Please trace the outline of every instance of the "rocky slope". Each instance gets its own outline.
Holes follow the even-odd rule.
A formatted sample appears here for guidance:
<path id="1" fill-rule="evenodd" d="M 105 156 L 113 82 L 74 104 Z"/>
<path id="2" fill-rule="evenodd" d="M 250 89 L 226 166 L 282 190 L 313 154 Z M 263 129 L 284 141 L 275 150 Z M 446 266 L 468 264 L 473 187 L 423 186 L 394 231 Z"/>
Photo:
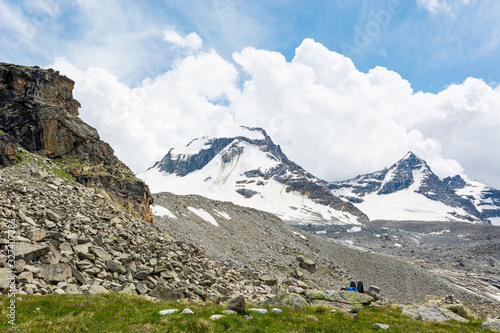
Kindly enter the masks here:
<path id="1" fill-rule="evenodd" d="M 272 292 L 270 286 L 260 286 L 244 277 L 250 275 L 247 269 L 238 269 L 216 262 L 205 254 L 200 246 L 174 240 L 158 230 L 155 226 L 138 219 L 116 207 L 102 196 L 67 177 L 60 177 L 64 173 L 52 160 L 25 152 L 18 154 L 18 164 L 0 170 L 0 267 L 0 292 L 7 293 L 10 289 L 10 277 L 14 275 L 17 294 L 80 293 L 96 294 L 110 291 L 139 294 L 153 299 L 168 300 L 186 298 L 193 300 L 207 300 L 219 302 L 238 294 L 243 294 L 250 300 L 259 301 L 261 296 Z M 10 251 L 15 252 L 15 262 L 10 261 Z"/>
<path id="2" fill-rule="evenodd" d="M 315 177 L 287 158 L 279 146 L 275 145 L 263 129 L 241 127 L 241 134 L 233 137 L 195 139 L 182 149 L 171 149 L 164 158 L 143 174 L 138 175 L 150 186 L 152 192 L 168 191 L 178 194 L 196 194 L 217 200 L 226 200 L 240 205 L 270 212 L 287 221 L 313 223 L 352 223 L 368 221 L 366 215 L 349 202 L 340 199 L 331 193 L 324 181 Z"/>
<path id="3" fill-rule="evenodd" d="M 456 221 L 483 223 L 489 223 L 469 199 L 459 195 L 444 181 L 434 174 L 426 162 L 410 152 L 406 156 L 388 168 L 373 173 L 362 175 L 347 181 L 332 182 L 328 185 L 334 194 L 353 203 L 368 215 L 371 220 L 378 219 L 399 220 Z"/>
<path id="4" fill-rule="evenodd" d="M 146 221 L 152 222 L 151 212 L 149 206 L 153 201 L 146 185 L 134 176 L 131 170 L 116 158 L 111 147 L 100 139 L 96 130 L 82 121 L 78 116 L 79 103 L 72 96 L 74 82 L 66 77 L 61 75 L 57 71 L 0 63 L 0 163 L 5 166 L 13 163 L 18 146 L 30 152 L 49 157 L 61 165 L 63 169 L 75 179 L 86 186 L 94 188 L 129 212 Z"/>
<path id="5" fill-rule="evenodd" d="M 337 290 L 351 279 L 364 281 L 366 285 L 374 284 L 381 288 L 383 298 L 397 302 L 422 302 L 426 295 L 438 295 L 455 294 L 458 299 L 479 305 L 475 308 L 490 310 L 498 305 L 500 290 L 489 277 L 495 275 L 496 266 L 490 266 L 490 262 L 500 264 L 492 255 L 477 262 L 477 266 L 473 265 L 477 254 L 471 254 L 471 260 L 465 259 L 468 270 L 457 269 L 458 262 L 450 259 L 450 265 L 444 266 L 450 251 L 443 251 L 443 257 L 432 259 L 433 248 L 439 244 L 439 235 L 434 244 L 420 244 L 413 248 L 409 246 L 400 252 L 394 242 L 406 244 L 401 232 L 396 233 L 402 240 L 386 241 L 375 236 L 373 232 L 367 233 L 351 232 L 353 228 L 368 228 L 360 225 L 301 225 L 306 232 L 295 228 L 268 213 L 235 205 L 228 202 L 214 201 L 195 195 L 182 196 L 166 193 L 155 194 L 155 204 L 153 208 L 156 223 L 160 229 L 173 237 L 200 244 L 206 253 L 222 262 L 230 262 L 235 267 L 251 267 L 251 271 L 264 271 L 277 279 L 281 285 L 296 280 L 297 271 L 303 276 L 302 280 L 312 288 Z M 412 248 L 416 252 L 426 250 L 430 257 L 423 261 L 410 254 Z M 316 270 L 309 270 L 297 258 L 301 256 L 314 262 Z M 488 266 L 490 270 L 476 269 L 484 264 Z M 325 228 L 338 228 L 328 234 Z M 323 230 L 329 239 L 318 237 L 323 236 Z M 390 246 L 394 250 L 385 252 L 379 249 L 388 250 Z M 452 281 L 448 276 L 458 277 Z"/>

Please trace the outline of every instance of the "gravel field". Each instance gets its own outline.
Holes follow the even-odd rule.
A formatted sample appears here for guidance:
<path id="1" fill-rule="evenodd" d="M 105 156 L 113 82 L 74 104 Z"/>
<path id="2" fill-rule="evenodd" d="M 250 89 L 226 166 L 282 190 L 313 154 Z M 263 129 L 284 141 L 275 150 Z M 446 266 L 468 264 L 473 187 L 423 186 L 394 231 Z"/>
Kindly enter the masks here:
<path id="1" fill-rule="evenodd" d="M 308 225 L 292 226 L 272 215 L 258 210 L 241 207 L 227 202 L 214 201 L 196 195 L 182 196 L 165 193 L 155 194 L 155 205 L 167 208 L 175 217 L 154 217 L 156 223 L 161 230 L 174 238 L 201 245 L 207 254 L 220 261 L 230 262 L 237 267 L 246 267 L 256 275 L 266 273 L 278 277 L 280 281 L 292 280 L 291 271 L 298 266 L 297 255 L 303 255 L 315 261 L 318 266 L 317 272 L 311 273 L 304 270 L 304 281 L 312 288 L 335 289 L 344 286 L 351 279 L 363 281 L 366 286 L 379 285 L 384 299 L 401 303 L 422 302 L 427 294 L 442 296 L 453 294 L 459 299 L 470 304 L 479 312 L 500 315 L 498 300 L 494 296 L 500 293 L 498 286 L 500 262 L 498 258 L 499 228 L 495 227 L 458 224 L 439 224 L 425 223 L 419 228 L 419 223 L 377 221 L 361 226 L 320 226 Z M 210 219 L 204 213 L 210 214 Z"/>

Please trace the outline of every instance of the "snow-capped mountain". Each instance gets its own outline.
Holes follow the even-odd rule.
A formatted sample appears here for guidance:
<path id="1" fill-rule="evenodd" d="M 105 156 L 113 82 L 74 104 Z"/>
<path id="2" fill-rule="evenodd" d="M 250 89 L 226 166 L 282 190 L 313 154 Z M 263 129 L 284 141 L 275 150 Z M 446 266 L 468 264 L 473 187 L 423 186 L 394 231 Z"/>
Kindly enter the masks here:
<path id="1" fill-rule="evenodd" d="M 166 192 L 177 194 L 197 194 L 212 199 L 227 201 L 240 205 L 254 208 L 276 214 L 284 220 L 293 223 L 360 223 L 368 220 L 366 215 L 348 201 L 341 200 L 330 191 L 326 182 L 315 177 L 287 158 L 279 146 L 275 145 L 263 129 L 242 127 L 241 134 L 233 137 L 213 138 L 205 137 L 191 141 L 184 149 L 171 149 L 164 158 L 138 177 L 146 182 L 153 193 Z"/>
<path id="2" fill-rule="evenodd" d="M 410 152 L 406 156 L 389 168 L 369 174 L 358 176 L 351 180 L 329 183 L 329 187 L 335 195 L 352 202 L 371 219 L 402 220 L 450 221 L 488 222 L 468 196 L 461 194 L 467 191 L 466 187 L 461 188 L 460 192 L 434 174 L 426 162 Z"/>
<path id="3" fill-rule="evenodd" d="M 476 181 L 469 180 L 466 176 L 456 175 L 457 176 L 444 178 L 443 181 L 454 190 L 456 194 L 472 202 L 480 213 L 482 218 L 489 221 L 495 225 L 500 225 L 500 191 Z"/>

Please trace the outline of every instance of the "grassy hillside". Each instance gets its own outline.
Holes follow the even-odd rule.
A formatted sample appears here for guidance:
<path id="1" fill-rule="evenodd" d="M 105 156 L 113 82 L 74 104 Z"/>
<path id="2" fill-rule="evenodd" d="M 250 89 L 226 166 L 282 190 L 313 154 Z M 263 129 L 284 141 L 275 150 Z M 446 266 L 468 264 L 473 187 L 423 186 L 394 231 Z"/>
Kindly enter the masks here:
<path id="1" fill-rule="evenodd" d="M 375 332 L 374 323 L 380 323 L 390 325 L 386 332 L 490 332 L 480 329 L 481 321 L 471 321 L 467 323 L 460 323 L 452 321 L 444 323 L 426 323 L 402 315 L 398 308 L 382 308 L 368 307 L 360 311 L 356 317 L 349 313 L 337 312 L 332 313 L 329 308 L 322 306 L 308 307 L 303 310 L 282 309 L 282 314 L 268 314 L 247 313 L 253 318 L 249 320 L 239 315 L 230 315 L 218 320 L 208 320 L 214 314 L 222 314 L 228 305 L 216 305 L 211 303 L 163 302 L 151 302 L 140 297 L 114 293 L 90 296 L 81 294 L 70 295 L 18 296 L 15 304 L 16 326 L 9 324 L 7 315 L 11 298 L 0 296 L 1 321 L 0 332 L 155 332 L 316 332 Z M 158 311 L 173 308 L 181 310 L 177 314 L 161 316 Z M 187 307 L 195 313 L 191 315 L 179 313 Z M 247 309 L 256 306 L 247 304 Z"/>

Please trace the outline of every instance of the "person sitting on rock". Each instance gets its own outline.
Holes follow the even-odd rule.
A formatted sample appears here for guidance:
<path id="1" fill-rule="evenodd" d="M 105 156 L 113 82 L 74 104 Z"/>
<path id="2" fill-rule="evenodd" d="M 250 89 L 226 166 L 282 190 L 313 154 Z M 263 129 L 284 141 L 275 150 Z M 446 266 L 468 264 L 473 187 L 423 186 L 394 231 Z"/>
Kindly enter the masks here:
<path id="1" fill-rule="evenodd" d="M 359 293 L 364 293 L 363 283 L 362 281 L 358 281 L 357 287 L 356 284 L 354 281 L 351 281 L 350 286 L 349 286 L 345 288 L 341 288 L 341 290 L 352 291 L 361 292 Z"/>

